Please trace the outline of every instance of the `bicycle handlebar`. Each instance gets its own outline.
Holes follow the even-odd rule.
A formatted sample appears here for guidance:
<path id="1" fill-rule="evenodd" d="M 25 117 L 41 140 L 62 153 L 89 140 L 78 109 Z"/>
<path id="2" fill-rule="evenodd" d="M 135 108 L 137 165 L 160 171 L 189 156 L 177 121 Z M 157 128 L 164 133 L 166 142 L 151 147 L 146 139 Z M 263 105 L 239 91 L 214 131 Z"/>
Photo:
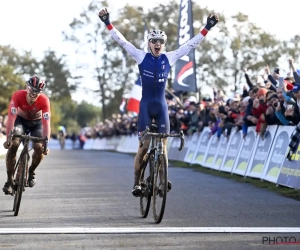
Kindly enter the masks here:
<path id="1" fill-rule="evenodd" d="M 180 146 L 178 149 L 180 151 L 182 150 L 185 144 L 184 135 L 183 131 L 181 130 L 179 134 L 161 133 L 153 133 L 148 131 L 150 131 L 149 127 L 146 127 L 146 130 L 142 132 L 141 137 L 140 143 L 140 147 L 142 147 L 143 143 L 142 141 L 144 140 L 146 136 L 155 136 L 159 138 L 163 138 L 174 137 L 180 138 L 181 141 Z"/>
<path id="2" fill-rule="evenodd" d="M 8 138 L 7 143 L 7 144 L 9 147 L 13 138 L 14 137 L 18 137 L 18 138 L 30 140 L 34 142 L 44 142 L 44 149 L 43 153 L 47 152 L 48 139 L 47 135 L 45 138 L 35 137 L 27 135 L 14 134 L 14 131 L 11 131 Z"/>

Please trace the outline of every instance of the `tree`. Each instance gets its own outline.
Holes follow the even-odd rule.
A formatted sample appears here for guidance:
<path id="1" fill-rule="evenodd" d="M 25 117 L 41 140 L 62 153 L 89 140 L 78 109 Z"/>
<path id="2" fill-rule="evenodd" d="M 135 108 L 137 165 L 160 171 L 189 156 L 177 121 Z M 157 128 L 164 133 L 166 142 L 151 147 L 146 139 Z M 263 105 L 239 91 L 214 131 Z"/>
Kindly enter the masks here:
<path id="1" fill-rule="evenodd" d="M 87 103 L 88 102 L 83 101 L 78 105 L 76 114 L 77 116 L 77 120 L 80 126 L 82 127 L 91 126 L 96 124 L 97 120 L 99 121 L 101 113 L 100 108 L 99 108 Z"/>
<path id="2" fill-rule="evenodd" d="M 54 51 L 46 51 L 44 57 L 41 61 L 43 76 L 45 77 L 47 85 L 47 92 L 52 101 L 57 101 L 62 102 L 65 106 L 66 102 L 71 102 L 71 93 L 76 90 L 76 85 L 69 83 L 72 77 L 70 71 L 66 68 L 66 64 L 64 60 L 64 56 L 57 57 Z"/>
<path id="3" fill-rule="evenodd" d="M 24 75 L 25 77 L 29 77 L 30 75 L 39 74 L 41 69 L 41 66 L 39 62 L 33 57 L 32 56 L 31 51 L 24 51 L 21 53 L 17 52 L 16 49 L 10 46 L 0 46 L 0 54 L 2 63 L 10 65 L 15 68 L 14 69 L 14 73 L 20 75 Z"/>
<path id="4" fill-rule="evenodd" d="M 101 30 L 103 31 L 104 27 L 100 23 L 97 13 L 99 11 L 98 6 L 102 6 L 102 3 L 98 1 L 92 1 L 87 8 L 82 11 L 82 13 L 70 23 L 70 30 L 66 32 L 63 32 L 64 40 L 73 44 L 77 48 L 76 53 L 78 54 L 79 58 L 83 58 L 83 54 L 87 58 L 89 58 L 88 66 L 86 63 L 79 63 L 77 71 L 78 71 L 80 76 L 87 72 L 91 72 L 92 76 L 96 79 L 98 83 L 99 89 L 93 91 L 100 94 L 100 99 L 102 106 L 102 115 L 104 120 L 106 117 L 106 105 L 108 101 L 107 94 L 112 93 L 112 89 L 107 80 L 111 75 L 111 69 L 113 65 L 109 64 L 107 54 L 105 51 L 105 45 L 101 44 Z M 103 5 L 107 6 L 106 1 L 104 1 Z M 86 71 L 81 73 L 83 69 Z M 93 61 L 89 60 L 92 58 Z"/>
<path id="5" fill-rule="evenodd" d="M 7 109 L 13 92 L 14 92 L 25 87 L 25 82 L 21 75 L 15 74 L 15 70 L 14 67 L 8 64 L 2 65 L 4 64 L 0 63 L 0 87 L 1 91 L 0 100 L 0 114 L 3 115 L 7 114 L 8 110 Z"/>

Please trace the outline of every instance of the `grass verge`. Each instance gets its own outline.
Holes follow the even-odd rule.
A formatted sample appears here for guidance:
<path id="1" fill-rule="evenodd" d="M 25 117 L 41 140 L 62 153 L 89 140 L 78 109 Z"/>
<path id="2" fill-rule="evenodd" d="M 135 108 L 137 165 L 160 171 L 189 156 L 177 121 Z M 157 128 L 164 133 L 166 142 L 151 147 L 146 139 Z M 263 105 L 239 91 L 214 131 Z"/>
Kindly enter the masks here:
<path id="1" fill-rule="evenodd" d="M 300 189 L 295 189 L 282 186 L 277 186 L 276 184 L 265 181 L 262 180 L 249 177 L 244 178 L 243 176 L 238 175 L 220 171 L 208 168 L 203 167 L 197 164 L 191 164 L 183 162 L 177 161 L 169 160 L 170 165 L 173 167 L 179 167 L 190 168 L 198 172 L 199 172 L 216 176 L 233 180 L 242 183 L 247 183 L 259 188 L 266 189 L 270 191 L 274 192 L 280 195 L 300 201 Z"/>

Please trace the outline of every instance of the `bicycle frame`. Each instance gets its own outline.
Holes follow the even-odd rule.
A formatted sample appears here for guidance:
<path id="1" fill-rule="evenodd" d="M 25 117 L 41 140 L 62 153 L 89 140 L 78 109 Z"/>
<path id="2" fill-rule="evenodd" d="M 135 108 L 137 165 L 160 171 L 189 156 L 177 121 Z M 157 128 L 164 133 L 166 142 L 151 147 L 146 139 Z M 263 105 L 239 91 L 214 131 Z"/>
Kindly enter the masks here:
<path id="1" fill-rule="evenodd" d="M 163 154 L 163 145 L 162 138 L 159 138 L 159 140 L 157 143 L 157 138 L 153 135 L 152 134 L 148 150 L 148 154 L 149 153 L 152 151 L 156 152 L 155 153 L 155 162 L 156 162 L 159 156 L 159 155 Z"/>

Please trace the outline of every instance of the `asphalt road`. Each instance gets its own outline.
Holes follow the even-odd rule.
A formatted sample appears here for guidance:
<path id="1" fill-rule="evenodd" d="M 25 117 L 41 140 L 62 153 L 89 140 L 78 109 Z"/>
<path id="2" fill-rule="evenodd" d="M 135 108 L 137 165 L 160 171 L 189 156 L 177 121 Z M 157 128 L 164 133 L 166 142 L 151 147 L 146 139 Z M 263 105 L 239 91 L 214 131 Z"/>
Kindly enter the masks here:
<path id="1" fill-rule="evenodd" d="M 154 224 L 151 212 L 146 220 L 139 217 L 139 200 L 131 195 L 131 191 L 133 183 L 133 155 L 101 151 L 61 150 L 52 150 L 37 170 L 37 185 L 33 188 L 27 188 L 23 196 L 19 216 L 15 217 L 12 211 L 13 197 L 0 194 L 0 249 L 156 249 L 269 249 L 273 238 L 279 243 L 284 236 L 288 240 L 300 242 L 300 234 L 291 232 L 287 233 L 164 233 L 157 232 L 147 233 L 59 233 L 9 234 L 3 233 L 3 229 L 12 229 L 33 228 L 38 230 L 48 228 L 72 229 L 81 228 L 143 228 L 162 229 L 170 227 L 179 228 L 258 227 L 300 227 L 300 202 L 249 185 L 201 173 L 189 169 L 169 167 L 169 178 L 172 183 L 172 190 L 168 195 L 166 211 L 162 222 L 158 225 Z M 0 185 L 6 181 L 5 161 L 2 157 L 0 161 L 1 168 Z M 285 245 L 273 244 L 272 249 L 298 249 L 300 245 L 294 244 Z"/>

